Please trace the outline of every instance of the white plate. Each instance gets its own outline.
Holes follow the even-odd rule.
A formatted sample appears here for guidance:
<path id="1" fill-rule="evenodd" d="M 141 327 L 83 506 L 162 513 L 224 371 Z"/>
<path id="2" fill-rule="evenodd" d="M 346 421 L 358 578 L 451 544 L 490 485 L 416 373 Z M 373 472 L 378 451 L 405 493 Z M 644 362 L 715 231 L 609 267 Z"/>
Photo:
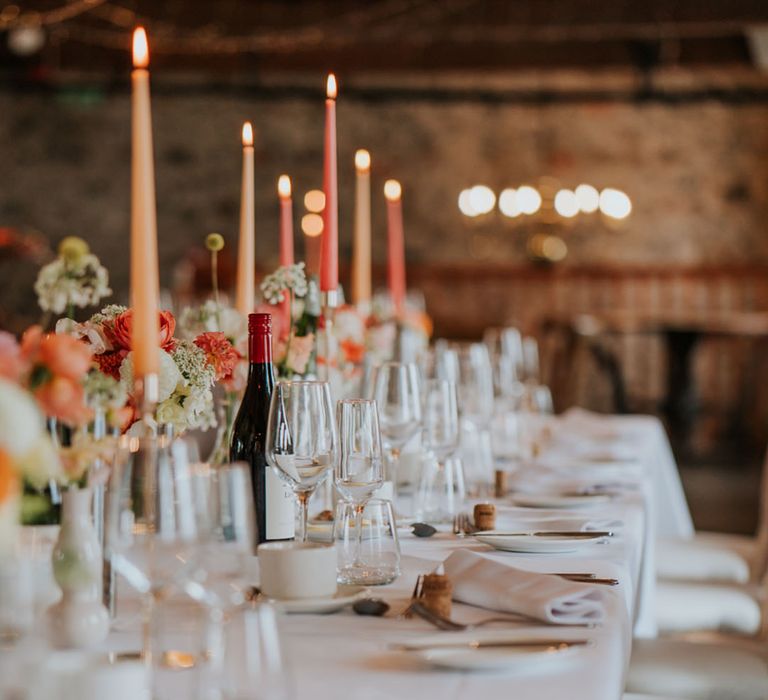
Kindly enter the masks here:
<path id="1" fill-rule="evenodd" d="M 329 597 L 285 600 L 269 598 L 269 602 L 273 603 L 284 612 L 290 614 L 326 614 L 338 611 L 366 595 L 367 591 L 366 587 L 339 584 L 335 596 Z"/>
<path id="2" fill-rule="evenodd" d="M 537 508 L 583 508 L 606 503 L 611 501 L 612 496 L 608 494 L 586 494 L 582 495 L 578 494 L 569 495 L 555 494 L 525 494 L 521 493 L 513 496 L 513 502 L 519 506 Z"/>
<path id="3" fill-rule="evenodd" d="M 448 647 L 443 645 L 460 640 L 451 633 L 450 637 L 425 638 L 408 642 L 416 646 L 423 646 L 424 648 L 407 652 L 433 666 L 448 669 L 470 671 L 529 671 L 539 666 L 560 662 L 570 658 L 584 648 L 580 646 L 547 649 L 518 647 L 477 648 L 479 649 Z M 494 641 L 503 641 L 505 638 L 494 638 Z M 510 635 L 509 640 L 517 639 Z"/>
<path id="4" fill-rule="evenodd" d="M 517 535 L 505 536 L 501 535 L 485 536 L 480 533 L 473 535 L 477 540 L 502 551 L 533 553 L 565 553 L 574 552 L 603 540 L 601 536 L 588 537 L 590 533 L 584 532 L 584 538 L 554 537 L 545 537 L 529 535 Z M 489 531 L 489 535 L 494 531 Z"/>

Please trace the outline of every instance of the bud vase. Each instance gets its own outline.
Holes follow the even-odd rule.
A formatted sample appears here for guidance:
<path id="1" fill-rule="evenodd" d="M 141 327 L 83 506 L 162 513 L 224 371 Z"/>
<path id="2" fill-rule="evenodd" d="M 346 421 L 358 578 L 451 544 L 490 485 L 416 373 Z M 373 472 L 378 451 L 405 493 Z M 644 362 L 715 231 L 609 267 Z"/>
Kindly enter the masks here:
<path id="1" fill-rule="evenodd" d="M 58 540 L 53 551 L 52 558 L 54 577 L 63 593 L 60 601 L 48 609 L 50 641 L 57 648 L 72 649 L 94 647 L 105 639 L 109 630 L 109 616 L 102 602 L 102 551 L 91 517 L 91 490 L 72 488 L 63 493 L 61 527 Z"/>

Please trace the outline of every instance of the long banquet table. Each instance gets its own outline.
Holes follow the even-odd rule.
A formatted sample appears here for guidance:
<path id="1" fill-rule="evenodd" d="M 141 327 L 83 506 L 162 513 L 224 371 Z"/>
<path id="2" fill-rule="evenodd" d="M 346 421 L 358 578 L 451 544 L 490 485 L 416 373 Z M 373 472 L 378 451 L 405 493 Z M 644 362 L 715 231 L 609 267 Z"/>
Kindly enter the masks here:
<path id="1" fill-rule="evenodd" d="M 382 618 L 357 616 L 348 608 L 332 615 L 285 615 L 280 625 L 296 698 L 370 700 L 390 698 L 436 697 L 444 700 L 515 696 L 516 700 L 561 700 L 566 697 L 613 700 L 621 697 L 633 637 L 654 635 L 654 540 L 657 534 L 689 536 L 693 529 L 677 471 L 662 425 L 651 417 L 599 417 L 579 410 L 567 412 L 553 424 L 551 444 L 534 465 L 520 471 L 513 483 L 515 488 L 560 486 L 603 481 L 617 494 L 608 502 L 570 513 L 590 519 L 623 523 L 605 544 L 594 544 L 573 554 L 521 554 L 495 551 L 470 537 L 459 539 L 445 526 L 433 538 L 419 539 L 401 527 L 402 575 L 394 583 L 372 590 L 372 595 L 387 600 L 395 614 L 405 607 L 418 574 L 434 571 L 456 548 L 470 548 L 500 562 L 537 572 L 592 572 L 601 577 L 619 579 L 617 587 L 600 587 L 606 612 L 604 623 L 592 628 L 537 626 L 520 623 L 484 628 L 483 634 L 503 632 L 512 635 L 591 640 L 592 644 L 558 660 L 520 672 L 464 672 L 432 669 L 412 653 L 391 650 L 389 646 L 434 634 L 459 635 L 471 633 L 438 632 L 420 619 L 403 619 L 394 614 Z M 162 679 L 163 699 L 194 698 L 199 679 L 194 670 L 170 672 Z M 183 649 L 193 635 L 192 618 L 183 613 L 166 625 L 166 644 Z M 569 467 L 608 443 L 625 461 L 599 465 L 597 472 Z M 137 633 L 113 631 L 105 645 L 109 651 L 134 651 L 140 646 Z M 467 623 L 493 616 L 493 612 L 453 602 L 453 618 Z M 498 501 L 500 512 L 516 512 L 511 504 Z"/>

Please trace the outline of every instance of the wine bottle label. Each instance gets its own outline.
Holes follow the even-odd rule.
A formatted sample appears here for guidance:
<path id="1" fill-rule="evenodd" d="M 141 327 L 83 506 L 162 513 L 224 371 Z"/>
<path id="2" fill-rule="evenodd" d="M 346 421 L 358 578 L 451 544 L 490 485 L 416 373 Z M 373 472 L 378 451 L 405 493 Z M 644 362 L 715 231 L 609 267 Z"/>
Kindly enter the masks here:
<path id="1" fill-rule="evenodd" d="M 279 540 L 292 539 L 295 535 L 295 497 L 289 486 L 275 474 L 274 470 L 268 467 L 265 471 L 266 511 L 265 517 L 266 525 L 266 540 Z"/>

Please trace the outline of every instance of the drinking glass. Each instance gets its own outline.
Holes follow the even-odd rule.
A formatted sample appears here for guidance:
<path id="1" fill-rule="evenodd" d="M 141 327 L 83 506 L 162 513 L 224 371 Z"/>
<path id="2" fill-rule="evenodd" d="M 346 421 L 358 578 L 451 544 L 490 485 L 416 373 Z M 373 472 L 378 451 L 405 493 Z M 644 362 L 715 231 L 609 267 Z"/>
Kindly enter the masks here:
<path id="1" fill-rule="evenodd" d="M 457 384 L 459 403 L 459 409 L 463 417 L 471 421 L 478 427 L 487 427 L 493 414 L 494 402 L 493 370 L 487 347 L 481 343 L 473 343 L 461 350 L 459 354 L 459 375 Z"/>
<path id="2" fill-rule="evenodd" d="M 202 463 L 194 466 L 193 489 L 196 505 L 205 530 L 198 547 L 195 562 L 184 585 L 185 591 L 194 599 L 213 609 L 225 611 L 244 603 L 246 596 L 248 562 L 255 552 L 256 541 L 254 504 L 249 465 L 243 461 L 212 466 Z"/>
<path id="3" fill-rule="evenodd" d="M 338 559 L 339 582 L 366 585 L 383 585 L 393 582 L 400 574 L 400 549 L 395 518 L 391 502 L 387 500 L 372 498 L 366 503 L 362 511 L 363 523 L 362 538 L 358 539 L 358 515 L 356 505 L 342 500 L 337 505 L 334 523 L 334 536 Z"/>
<path id="4" fill-rule="evenodd" d="M 440 522 L 453 517 L 460 507 L 466 495 L 461 461 L 447 459 L 455 452 L 459 444 L 460 432 L 455 383 L 442 379 L 434 379 L 425 383 L 423 395 L 423 418 L 422 443 L 428 453 L 428 458 L 423 461 L 417 493 L 417 513 L 420 518 Z"/>
<path id="5" fill-rule="evenodd" d="M 524 381 L 538 384 L 540 380 L 540 366 L 538 342 L 534 337 L 526 336 L 522 341 L 523 373 L 523 377 Z"/>
<path id="6" fill-rule="evenodd" d="M 266 460 L 279 476 L 291 486 L 298 501 L 300 527 L 297 539 L 303 543 L 307 540 L 308 499 L 336 461 L 336 429 L 329 384 L 321 381 L 292 381 L 278 383 L 272 395 L 266 436 Z"/>
<path id="7" fill-rule="evenodd" d="M 338 490 L 347 502 L 352 503 L 355 514 L 355 528 L 358 554 L 344 572 L 344 582 L 351 583 L 366 582 L 367 572 L 359 557 L 361 547 L 363 523 L 363 512 L 366 503 L 383 482 L 382 454 L 377 404 L 373 399 L 347 399 L 337 403 L 337 419 L 339 430 L 339 457 L 335 471 L 335 483 Z"/>
<path id="8" fill-rule="evenodd" d="M 227 628 L 224 640 L 225 655 L 222 670 L 218 677 L 218 697 L 222 700 L 289 700 L 293 695 L 287 664 L 281 643 L 279 627 L 279 616 L 271 604 L 262 602 L 251 608 L 238 610 Z"/>
<path id="9" fill-rule="evenodd" d="M 185 442 L 147 435 L 122 439 L 109 480 L 105 508 L 105 551 L 114 572 L 126 579 L 129 585 L 141 594 L 144 606 L 143 629 L 144 657 L 151 661 L 151 621 L 154 604 L 170 589 L 184 578 L 185 572 L 195 559 L 196 548 L 199 542 L 200 524 L 194 502 L 190 463 Z"/>
<path id="10" fill-rule="evenodd" d="M 421 424 L 421 408 L 419 374 L 416 365 L 412 363 L 386 362 L 377 368 L 374 381 L 372 398 L 377 402 L 381 434 L 387 453 L 388 470 L 387 477 L 397 492 L 397 468 L 402 448 L 419 432 Z"/>

